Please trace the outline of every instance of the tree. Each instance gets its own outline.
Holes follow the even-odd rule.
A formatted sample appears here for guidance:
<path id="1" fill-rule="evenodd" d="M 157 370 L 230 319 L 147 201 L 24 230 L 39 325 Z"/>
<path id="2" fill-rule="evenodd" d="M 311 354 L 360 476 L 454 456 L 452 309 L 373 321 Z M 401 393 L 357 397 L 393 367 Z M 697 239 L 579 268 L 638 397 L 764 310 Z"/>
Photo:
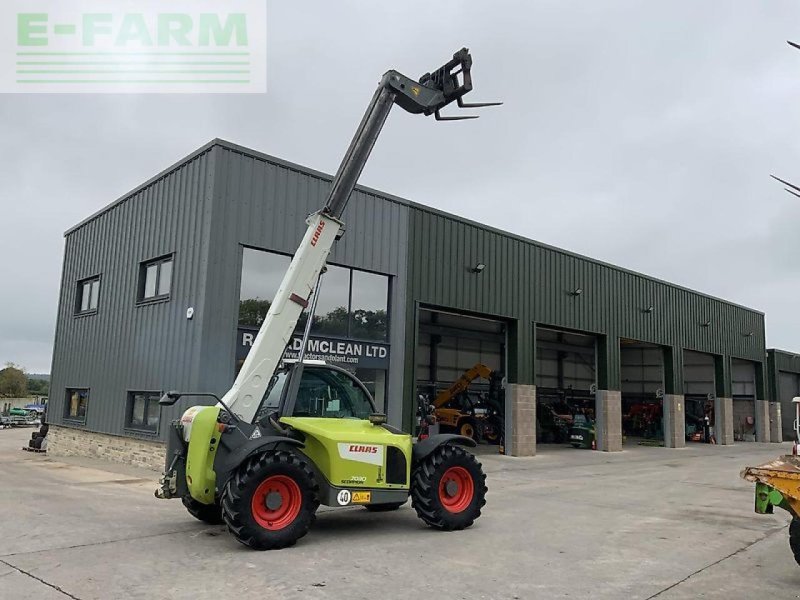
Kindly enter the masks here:
<path id="1" fill-rule="evenodd" d="M 256 298 L 240 300 L 239 315 L 239 324 L 242 325 L 260 327 L 264 320 L 271 304 L 269 301 Z"/>
<path id="2" fill-rule="evenodd" d="M 6 367 L 0 371 L 0 396 L 9 397 L 27 397 L 27 378 L 23 369 L 18 367 L 12 363 L 7 363 Z"/>
<path id="3" fill-rule="evenodd" d="M 28 394 L 36 396 L 48 396 L 49 392 L 49 382 L 45 379 L 37 379 L 28 377 L 27 380 Z"/>

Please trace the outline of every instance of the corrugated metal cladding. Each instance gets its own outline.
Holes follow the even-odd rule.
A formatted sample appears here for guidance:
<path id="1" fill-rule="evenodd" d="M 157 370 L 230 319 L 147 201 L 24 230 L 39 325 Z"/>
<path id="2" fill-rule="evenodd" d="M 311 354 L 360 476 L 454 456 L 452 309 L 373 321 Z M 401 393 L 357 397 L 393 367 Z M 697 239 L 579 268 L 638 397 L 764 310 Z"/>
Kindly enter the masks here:
<path id="1" fill-rule="evenodd" d="M 208 389 L 217 389 L 221 382 L 230 383 L 233 379 L 235 340 L 241 272 L 242 245 L 293 254 L 306 230 L 305 217 L 323 206 L 330 188 L 331 177 L 219 140 L 214 150 L 217 173 L 214 186 L 213 225 L 210 243 L 213 248 L 208 265 L 208 312 L 205 323 L 207 335 L 218 342 L 203 349 L 204 378 Z M 402 389 L 405 288 L 407 249 L 408 209 L 400 201 L 357 187 L 343 216 L 347 231 L 334 248 L 328 262 L 393 276 L 391 280 L 390 307 L 402 307 L 392 311 L 390 338 L 391 344 L 389 390 Z M 401 402 L 390 403 L 390 419 L 395 406 L 399 417 Z"/>
<path id="2" fill-rule="evenodd" d="M 508 319 L 511 326 L 509 377 L 521 383 L 533 383 L 534 354 L 533 323 L 605 335 L 599 354 L 605 356 L 608 388 L 619 389 L 619 337 L 674 347 L 673 374 L 676 388 L 682 383 L 682 349 L 690 349 L 729 357 L 733 356 L 762 363 L 765 357 L 764 315 L 758 312 L 638 274 L 418 206 L 410 209 L 409 272 L 406 380 L 412 386 L 414 319 L 417 304 L 450 308 Z M 487 266 L 481 274 L 470 271 L 479 262 Z M 570 295 L 577 289 L 582 289 L 581 295 Z"/>
<path id="3" fill-rule="evenodd" d="M 767 350 L 769 362 L 774 366 L 777 371 L 782 371 L 791 373 L 800 374 L 800 353 L 794 353 L 782 350 L 774 349 Z"/>
<path id="4" fill-rule="evenodd" d="M 178 166 L 166 171 L 105 210 L 67 232 L 52 370 L 51 395 L 48 417 L 53 424 L 64 424 L 65 388 L 90 388 L 90 398 L 84 428 L 118 435 L 124 433 L 127 391 L 157 391 L 165 389 L 194 389 L 198 381 L 208 250 L 213 166 L 209 152 L 205 148 Z M 169 301 L 138 305 L 137 300 L 140 262 L 174 252 L 174 267 Z M 85 316 L 75 316 L 77 281 L 99 275 L 101 283 L 97 314 Z M 162 411 L 160 431 L 174 416 L 176 409 Z M 193 306 L 198 317 L 187 321 L 186 309 Z"/>

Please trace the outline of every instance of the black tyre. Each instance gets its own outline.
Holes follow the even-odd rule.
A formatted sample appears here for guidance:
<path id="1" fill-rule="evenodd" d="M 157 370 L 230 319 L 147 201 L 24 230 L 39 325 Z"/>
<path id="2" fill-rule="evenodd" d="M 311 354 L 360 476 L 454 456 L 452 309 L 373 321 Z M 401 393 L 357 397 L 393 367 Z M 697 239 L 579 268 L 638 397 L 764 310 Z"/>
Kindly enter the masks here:
<path id="1" fill-rule="evenodd" d="M 473 455 L 460 447 L 445 444 L 437 449 L 415 466 L 412 474 L 411 489 L 412 505 L 421 519 L 430 526 L 442 530 L 460 530 L 471 526 L 481 513 L 481 509 L 485 504 L 485 495 L 487 491 L 484 474 L 480 465 Z"/>
<path id="2" fill-rule="evenodd" d="M 796 561 L 800 565 L 800 518 L 794 517 L 789 527 L 790 539 L 790 545 Z"/>
<path id="3" fill-rule="evenodd" d="M 211 525 L 218 525 L 223 523 L 220 504 L 203 504 L 194 499 L 190 496 L 184 496 L 182 499 L 183 504 L 190 514 L 197 519 Z"/>
<path id="4" fill-rule="evenodd" d="M 498 416 L 491 416 L 486 421 L 483 427 L 482 438 L 490 444 L 500 444 L 503 436 L 502 434 L 504 425 L 503 420 Z"/>
<path id="5" fill-rule="evenodd" d="M 407 502 L 398 503 L 376 504 L 365 505 L 366 509 L 371 512 L 387 512 L 397 510 Z"/>
<path id="6" fill-rule="evenodd" d="M 272 451 L 254 457 L 245 462 L 227 484 L 222 499 L 222 514 L 229 530 L 239 542 L 254 549 L 263 550 L 283 548 L 292 545 L 307 533 L 315 518 L 315 513 L 319 505 L 319 487 L 308 464 L 296 454 L 285 451 Z"/>

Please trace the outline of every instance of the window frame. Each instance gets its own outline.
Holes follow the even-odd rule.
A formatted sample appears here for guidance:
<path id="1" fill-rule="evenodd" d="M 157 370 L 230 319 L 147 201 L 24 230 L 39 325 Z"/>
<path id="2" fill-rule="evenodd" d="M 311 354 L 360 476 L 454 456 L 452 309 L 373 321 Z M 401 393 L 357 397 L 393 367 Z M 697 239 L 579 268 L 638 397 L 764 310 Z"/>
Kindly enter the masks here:
<path id="1" fill-rule="evenodd" d="M 87 420 L 89 406 L 91 398 L 91 388 L 87 387 L 76 387 L 65 387 L 64 397 L 65 401 L 63 415 L 64 422 L 68 424 L 79 425 L 85 425 Z M 69 414 L 70 408 L 70 400 L 71 392 L 75 392 L 86 391 L 86 409 L 83 417 L 76 416 L 72 416 Z"/>
<path id="2" fill-rule="evenodd" d="M 153 303 L 167 302 L 171 299 L 172 285 L 172 281 L 174 277 L 174 263 L 175 253 L 173 252 L 155 258 L 144 260 L 139 263 L 136 305 L 145 305 Z M 160 287 L 162 267 L 166 263 L 171 263 L 170 272 L 169 276 L 170 280 L 169 291 L 165 294 L 159 294 L 158 291 Z M 152 266 L 156 266 L 155 291 L 155 295 L 146 297 L 146 279 L 148 268 Z"/>
<path id="3" fill-rule="evenodd" d="M 163 393 L 162 391 L 147 390 L 129 390 L 125 391 L 127 395 L 125 413 L 124 430 L 144 435 L 159 436 L 161 420 L 161 411 L 159 405 L 159 419 L 154 429 L 146 426 L 133 425 L 132 420 L 135 396 L 140 395 L 148 396 L 145 406 L 144 417 L 146 421 L 151 398 L 155 398 L 154 402 L 158 405 L 158 402 Z"/>
<path id="4" fill-rule="evenodd" d="M 76 285 L 76 291 L 73 316 L 80 317 L 97 314 L 100 302 L 100 295 L 102 292 L 101 274 L 97 274 L 92 276 L 77 280 Z M 97 305 L 93 308 L 89 308 L 83 311 L 81 308 L 83 297 L 83 289 L 86 284 L 94 284 L 97 281 L 98 289 Z M 90 285 L 89 292 L 90 296 L 89 301 L 91 304 L 91 285 Z M 75 388 L 79 390 L 84 388 Z"/>

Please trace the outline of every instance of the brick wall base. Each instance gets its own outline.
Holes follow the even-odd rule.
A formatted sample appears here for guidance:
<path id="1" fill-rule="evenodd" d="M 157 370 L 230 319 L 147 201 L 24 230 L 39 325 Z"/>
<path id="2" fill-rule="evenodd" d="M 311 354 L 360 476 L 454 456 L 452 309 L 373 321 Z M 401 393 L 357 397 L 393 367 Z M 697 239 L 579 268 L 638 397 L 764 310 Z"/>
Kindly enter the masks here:
<path id="1" fill-rule="evenodd" d="M 734 444 L 734 401 L 730 398 L 717 397 L 714 401 L 715 423 L 715 436 L 718 445 L 730 445 Z"/>
<path id="2" fill-rule="evenodd" d="M 505 451 L 507 455 L 521 457 L 536 455 L 536 389 L 535 385 L 509 384 L 506 388 L 506 412 L 511 415 L 511 424 L 510 435 L 507 429 L 505 443 Z"/>
<path id="3" fill-rule="evenodd" d="M 783 443 L 783 431 L 781 406 L 780 402 L 770 402 L 769 405 L 770 429 L 770 443 Z"/>
<path id="4" fill-rule="evenodd" d="M 682 448 L 686 446 L 685 435 L 685 424 L 684 395 L 665 394 L 662 401 L 663 405 L 663 422 L 665 447 L 670 448 Z"/>
<path id="5" fill-rule="evenodd" d="M 149 469 L 162 472 L 164 468 L 166 447 L 164 443 L 159 441 L 142 440 L 133 438 L 104 434 L 66 427 L 50 425 L 48 435 L 48 454 L 52 456 L 73 456 L 95 458 Z"/>
<path id="6" fill-rule="evenodd" d="M 622 422 L 621 391 L 597 390 L 595 397 L 595 403 L 596 421 L 595 425 L 596 433 L 596 444 L 597 450 L 608 452 L 622 452 Z"/>
<path id="7" fill-rule="evenodd" d="M 770 421 L 769 402 L 764 400 L 755 400 L 755 415 L 756 437 L 756 441 L 764 443 L 770 443 Z"/>

